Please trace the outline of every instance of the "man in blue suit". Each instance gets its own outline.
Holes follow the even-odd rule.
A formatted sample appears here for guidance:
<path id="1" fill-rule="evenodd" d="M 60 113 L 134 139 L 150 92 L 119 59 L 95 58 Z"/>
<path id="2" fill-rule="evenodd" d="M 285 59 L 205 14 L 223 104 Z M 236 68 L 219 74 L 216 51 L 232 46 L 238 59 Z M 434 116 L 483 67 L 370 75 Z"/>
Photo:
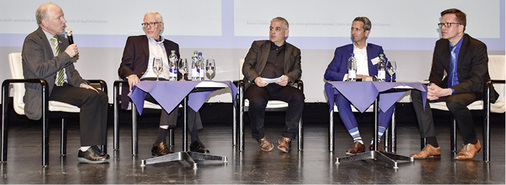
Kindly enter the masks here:
<path id="1" fill-rule="evenodd" d="M 354 43 L 336 48 L 333 60 L 331 62 L 328 66 L 325 73 L 324 78 L 330 81 L 344 81 L 348 79 L 347 68 L 348 59 L 353 53 L 357 61 L 357 72 L 356 76 L 358 80 L 365 79 L 377 75 L 378 69 L 379 55 L 384 53 L 382 47 L 374 44 L 368 43 L 366 41 L 371 29 L 371 21 L 366 17 L 357 17 L 352 21 L 351 34 Z M 354 143 L 352 148 L 346 151 L 346 154 L 353 154 L 365 152 L 365 146 L 360 135 L 355 117 L 351 109 L 350 102 L 345 97 L 338 93 L 334 98 L 341 118 L 346 128 L 352 137 L 353 137 Z M 393 105 L 386 112 L 380 111 L 379 116 L 379 123 L 378 138 L 381 138 L 388 126 L 393 113 Z M 368 149 L 373 150 L 373 140 Z M 390 82 L 390 77 L 386 74 L 386 80 Z M 384 151 L 380 146 L 379 151 Z"/>

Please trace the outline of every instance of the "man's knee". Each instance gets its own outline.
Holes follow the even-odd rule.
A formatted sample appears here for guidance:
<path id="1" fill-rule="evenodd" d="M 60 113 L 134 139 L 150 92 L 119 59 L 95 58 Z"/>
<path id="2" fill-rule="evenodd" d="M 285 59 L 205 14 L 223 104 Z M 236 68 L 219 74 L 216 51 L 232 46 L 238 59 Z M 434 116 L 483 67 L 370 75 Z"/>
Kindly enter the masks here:
<path id="1" fill-rule="evenodd" d="M 451 112 L 455 110 L 459 110 L 460 109 L 465 108 L 468 106 L 464 104 L 463 104 L 461 100 L 457 98 L 456 98 L 453 96 L 449 96 L 446 101 L 446 105 L 447 107 L 450 111 Z"/>
<path id="2" fill-rule="evenodd" d="M 293 101 L 300 104 L 301 102 L 303 105 L 304 101 L 305 98 L 303 93 L 299 91 L 295 92 L 297 93 L 293 93 L 292 97 Z"/>
<path id="3" fill-rule="evenodd" d="M 248 98 L 250 106 L 253 107 L 265 107 L 267 103 L 268 100 L 265 100 L 264 98 L 256 96 L 251 96 L 253 97 Z"/>
<path id="4" fill-rule="evenodd" d="M 414 98 L 421 98 L 421 91 L 415 90 L 411 90 L 411 97 Z"/>

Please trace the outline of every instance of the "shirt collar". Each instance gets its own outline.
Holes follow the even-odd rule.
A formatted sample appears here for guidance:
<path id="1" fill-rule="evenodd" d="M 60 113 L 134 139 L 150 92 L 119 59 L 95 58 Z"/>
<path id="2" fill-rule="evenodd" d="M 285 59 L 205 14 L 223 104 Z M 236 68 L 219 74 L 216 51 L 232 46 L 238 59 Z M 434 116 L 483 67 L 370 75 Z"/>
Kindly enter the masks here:
<path id="1" fill-rule="evenodd" d="M 163 43 L 165 39 L 164 39 L 163 35 L 162 37 L 161 35 L 159 40 L 156 40 L 150 37 L 146 36 L 148 39 L 148 41 L 153 42 L 159 43 L 159 44 Z"/>
<path id="2" fill-rule="evenodd" d="M 274 42 L 271 41 L 271 49 L 281 50 L 281 49 L 285 48 L 286 44 L 286 42 L 283 42 L 285 43 L 281 46 L 277 46 Z"/>
<path id="3" fill-rule="evenodd" d="M 51 37 L 52 38 L 57 35 L 54 35 L 43 29 L 42 29 L 44 33 L 48 40 L 48 42 L 49 40 L 51 44 L 52 43 L 51 41 Z"/>
<path id="4" fill-rule="evenodd" d="M 353 49 L 356 50 L 362 50 L 367 48 L 368 44 L 367 42 L 366 45 L 362 48 L 358 48 L 353 42 L 353 47 L 354 45 Z"/>

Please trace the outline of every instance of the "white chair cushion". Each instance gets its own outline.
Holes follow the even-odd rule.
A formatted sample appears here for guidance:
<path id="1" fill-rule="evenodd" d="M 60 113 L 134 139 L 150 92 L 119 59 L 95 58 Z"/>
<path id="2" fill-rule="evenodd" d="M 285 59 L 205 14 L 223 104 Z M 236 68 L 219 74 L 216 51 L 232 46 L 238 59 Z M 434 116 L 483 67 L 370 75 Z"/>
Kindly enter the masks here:
<path id="1" fill-rule="evenodd" d="M 372 104 L 363 112 L 373 112 L 374 110 L 374 105 Z M 360 112 L 355 106 L 351 105 L 352 111 L 353 112 Z M 335 104 L 334 107 L 333 111 L 335 112 L 339 112 L 337 107 Z"/>
<path id="2" fill-rule="evenodd" d="M 49 101 L 49 111 L 54 111 L 67 112 L 78 113 L 80 112 L 80 108 L 76 106 L 66 103 L 55 101 Z"/>
<path id="3" fill-rule="evenodd" d="M 144 101 L 144 109 L 162 109 L 160 105 L 147 101 Z M 127 108 L 127 110 L 131 110 L 132 103 L 130 102 Z M 181 104 L 177 107 L 180 108 L 184 107 Z"/>
<path id="4" fill-rule="evenodd" d="M 491 104 L 491 106 L 490 111 L 494 113 L 504 113 L 505 111 L 505 103 L 503 102 L 499 102 L 498 100 L 498 102 Z M 469 110 L 482 110 L 483 108 L 483 101 L 481 100 L 477 100 L 479 101 L 476 101 L 467 106 Z M 440 110 L 449 111 L 447 107 L 445 102 L 438 102 L 436 103 L 430 103 L 431 108 Z"/>
<path id="5" fill-rule="evenodd" d="M 76 106 L 69 104 L 61 102 L 55 101 L 49 101 L 49 111 L 58 111 L 63 112 L 78 113 L 80 112 L 80 108 Z M 14 109 L 17 114 L 21 115 L 25 115 L 24 108 L 25 104 L 21 100 L 21 103 L 15 103 L 14 105 Z"/>
<path id="6" fill-rule="evenodd" d="M 445 111 L 449 111 L 447 107 L 445 102 L 435 102 L 433 103 L 429 103 L 431 108 Z M 482 110 L 483 108 L 483 101 L 481 100 L 477 100 L 479 101 L 474 101 L 474 102 L 467 106 L 469 110 Z"/>
<path id="7" fill-rule="evenodd" d="M 281 108 L 286 108 L 288 107 L 288 103 L 284 102 L 285 101 L 275 100 L 269 100 L 267 104 L 266 108 L 270 109 Z M 249 100 L 247 99 L 245 99 L 244 104 L 245 107 L 249 107 Z"/>

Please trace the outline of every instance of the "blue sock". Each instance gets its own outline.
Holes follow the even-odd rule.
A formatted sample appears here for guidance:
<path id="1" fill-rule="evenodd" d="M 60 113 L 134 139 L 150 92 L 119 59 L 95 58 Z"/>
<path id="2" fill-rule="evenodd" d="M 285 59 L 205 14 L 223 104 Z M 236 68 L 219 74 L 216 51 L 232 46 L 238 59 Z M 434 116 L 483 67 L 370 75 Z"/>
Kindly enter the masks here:
<path id="1" fill-rule="evenodd" d="M 353 138 L 354 142 L 361 142 L 359 143 L 363 144 L 363 142 L 359 132 L 358 127 L 355 127 L 349 130 L 348 131 Z"/>
<path id="2" fill-rule="evenodd" d="M 379 126 L 378 129 L 378 142 L 379 144 L 383 135 L 386 130 L 386 128 L 381 126 Z M 371 139 L 371 144 L 373 144 L 374 138 Z"/>

